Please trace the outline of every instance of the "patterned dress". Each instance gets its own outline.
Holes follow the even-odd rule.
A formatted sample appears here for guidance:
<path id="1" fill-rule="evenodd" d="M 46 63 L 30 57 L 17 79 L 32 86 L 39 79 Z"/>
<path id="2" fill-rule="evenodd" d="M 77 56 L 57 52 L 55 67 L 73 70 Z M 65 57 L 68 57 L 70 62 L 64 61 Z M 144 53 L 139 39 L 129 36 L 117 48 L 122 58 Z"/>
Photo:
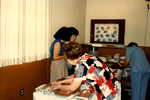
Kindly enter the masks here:
<path id="1" fill-rule="evenodd" d="M 102 60 L 96 57 L 85 53 L 84 55 L 79 58 L 76 64 L 75 72 L 74 76 L 74 80 L 82 80 L 82 82 L 88 85 L 89 89 L 92 89 L 95 93 L 96 91 L 97 99 L 98 100 L 121 100 L 121 86 L 120 82 L 115 76 L 109 69 Z"/>

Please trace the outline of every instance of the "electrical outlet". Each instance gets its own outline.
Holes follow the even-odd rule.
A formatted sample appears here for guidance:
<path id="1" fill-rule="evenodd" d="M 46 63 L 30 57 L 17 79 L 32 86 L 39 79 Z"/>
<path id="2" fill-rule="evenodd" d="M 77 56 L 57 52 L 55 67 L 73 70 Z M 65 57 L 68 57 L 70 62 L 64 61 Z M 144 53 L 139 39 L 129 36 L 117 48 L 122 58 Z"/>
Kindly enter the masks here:
<path id="1" fill-rule="evenodd" d="M 23 96 L 24 94 L 24 89 L 22 89 L 24 88 L 20 89 L 20 96 Z"/>

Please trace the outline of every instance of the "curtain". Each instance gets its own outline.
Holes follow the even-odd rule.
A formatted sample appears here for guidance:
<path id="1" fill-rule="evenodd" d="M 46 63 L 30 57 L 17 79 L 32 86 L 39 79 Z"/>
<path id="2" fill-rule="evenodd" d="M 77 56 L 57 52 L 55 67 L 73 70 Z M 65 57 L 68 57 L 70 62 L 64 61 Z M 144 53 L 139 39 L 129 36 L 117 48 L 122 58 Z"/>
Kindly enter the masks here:
<path id="1" fill-rule="evenodd" d="M 31 62 L 44 59 L 49 57 L 49 48 L 51 43 L 50 24 L 50 19 L 51 14 L 50 7 L 51 1 L 49 0 L 0 0 L 0 67 L 2 67 L 30 62 Z"/>

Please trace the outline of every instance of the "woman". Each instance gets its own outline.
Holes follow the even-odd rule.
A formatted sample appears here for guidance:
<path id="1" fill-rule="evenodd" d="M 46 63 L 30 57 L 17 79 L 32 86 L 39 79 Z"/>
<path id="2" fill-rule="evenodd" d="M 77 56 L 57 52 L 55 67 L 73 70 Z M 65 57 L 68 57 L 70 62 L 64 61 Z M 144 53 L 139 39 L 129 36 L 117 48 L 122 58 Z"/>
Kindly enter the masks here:
<path id="1" fill-rule="evenodd" d="M 61 28 L 55 33 L 54 37 L 55 39 L 52 43 L 50 49 L 51 66 L 50 69 L 50 82 L 56 81 L 56 80 L 61 78 L 64 77 L 68 76 L 68 72 L 66 62 L 67 61 L 63 58 L 65 58 L 64 53 L 62 49 L 62 47 L 65 43 L 65 42 L 69 40 L 71 38 L 66 37 L 67 31 L 67 27 L 63 27 Z"/>
<path id="2" fill-rule="evenodd" d="M 63 27 L 59 29 L 54 36 L 55 39 L 51 45 L 50 50 L 50 57 L 52 61 L 51 63 L 50 72 L 50 82 L 56 81 L 56 80 L 61 78 L 64 77 L 68 76 L 68 69 L 67 67 L 68 63 L 66 66 L 66 60 L 63 58 L 65 58 L 64 53 L 62 49 L 62 46 L 66 43 L 64 42 L 71 41 L 75 41 L 79 33 L 77 29 L 73 27 Z"/>
<path id="3" fill-rule="evenodd" d="M 52 83 L 52 89 L 54 90 L 59 89 L 67 91 L 74 91 L 77 89 L 81 86 L 81 83 L 87 84 L 89 87 L 89 89 L 91 89 L 95 92 L 97 96 L 97 100 L 121 100 L 121 85 L 117 78 L 115 78 L 115 77 L 101 59 L 98 58 L 94 56 L 87 54 L 88 53 L 83 54 L 82 48 L 80 44 L 76 42 L 69 42 L 69 43 L 64 45 L 63 48 L 64 53 L 68 62 L 73 65 L 76 65 L 74 76 L 71 77 L 61 81 L 56 81 Z M 62 85 L 62 83 L 70 83 L 70 85 Z"/>

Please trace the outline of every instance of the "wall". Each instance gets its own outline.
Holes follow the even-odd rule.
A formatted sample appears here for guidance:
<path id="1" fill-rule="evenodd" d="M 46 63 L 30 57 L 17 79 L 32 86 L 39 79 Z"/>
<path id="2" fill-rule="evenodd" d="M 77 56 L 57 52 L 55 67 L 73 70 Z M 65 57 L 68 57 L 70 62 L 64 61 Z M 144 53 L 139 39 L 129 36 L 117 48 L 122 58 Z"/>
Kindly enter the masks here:
<path id="1" fill-rule="evenodd" d="M 18 65 L 8 66 L 0 68 L 0 100 L 33 100 L 33 93 L 36 87 L 42 84 L 49 83 L 49 67 L 50 61 L 49 59 L 45 59 L 43 60 L 30 63 L 26 63 L 21 65 Z M 20 96 L 20 89 L 24 88 L 24 95 L 22 96 Z"/>
<path id="2" fill-rule="evenodd" d="M 150 46 L 150 38 L 149 40 L 150 34 L 150 21 L 148 21 L 146 21 L 147 13 L 149 16 L 149 20 L 150 20 L 150 9 L 148 10 L 147 10 L 147 6 L 148 2 L 144 0 L 107 0 L 87 0 L 86 11 L 86 22 L 85 37 L 85 41 L 86 43 L 90 43 L 90 23 L 91 19 L 124 19 L 126 20 L 125 31 L 125 44 L 127 44 L 132 41 L 136 42 L 141 46 Z M 144 44 L 145 38 L 145 30 L 146 32 L 146 45 Z M 148 26 L 146 31 L 146 22 L 148 22 Z M 148 11 L 148 14 L 147 12 Z"/>
<path id="3" fill-rule="evenodd" d="M 79 31 L 79 35 L 77 39 L 78 42 L 83 43 L 85 40 L 85 17 L 86 13 L 85 15 L 86 9 L 86 0 L 54 0 L 50 1 L 52 2 L 52 9 L 51 7 L 52 15 L 52 34 L 55 34 L 57 30 L 63 26 L 71 27 L 70 26 L 77 28 Z M 53 36 L 52 39 L 53 40 L 54 40 Z"/>

